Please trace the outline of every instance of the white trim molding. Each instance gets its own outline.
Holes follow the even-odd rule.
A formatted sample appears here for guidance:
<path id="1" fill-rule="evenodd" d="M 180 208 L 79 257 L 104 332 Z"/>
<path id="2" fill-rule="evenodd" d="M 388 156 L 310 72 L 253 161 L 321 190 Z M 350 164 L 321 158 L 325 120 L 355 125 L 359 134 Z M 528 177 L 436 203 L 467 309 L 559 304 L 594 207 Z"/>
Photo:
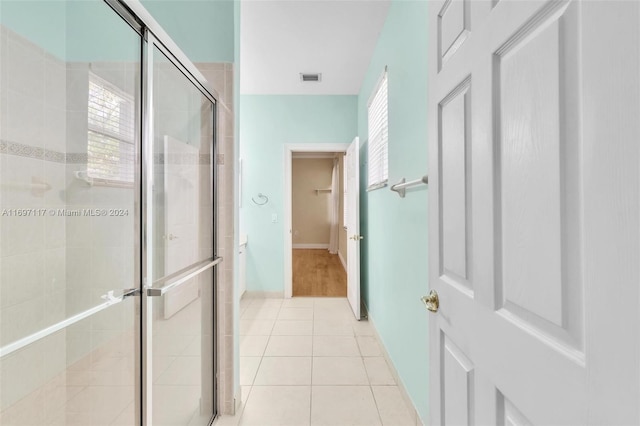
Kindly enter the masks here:
<path id="1" fill-rule="evenodd" d="M 284 185 L 284 224 L 283 228 L 284 236 L 284 298 L 291 298 L 293 293 L 292 272 L 292 251 L 293 247 L 292 234 L 292 163 L 293 153 L 334 153 L 341 152 L 346 153 L 349 143 L 299 143 L 297 144 L 285 144 L 283 149 L 285 174 Z"/>
<path id="2" fill-rule="evenodd" d="M 295 159 L 330 159 L 335 158 L 335 152 L 294 152 L 292 156 Z"/>
<path id="3" fill-rule="evenodd" d="M 341 262 L 345 270 L 345 272 L 348 272 L 347 268 L 347 264 L 345 259 L 340 251 L 338 251 L 338 255 Z"/>
<path id="4" fill-rule="evenodd" d="M 283 299 L 283 292 L 279 291 L 265 292 L 267 291 L 245 291 L 241 299 Z"/>
<path id="5" fill-rule="evenodd" d="M 314 243 L 306 244 L 302 243 L 302 244 L 295 243 L 292 245 L 293 249 L 327 249 L 328 251 L 329 245 L 330 244 L 322 243 Z"/>

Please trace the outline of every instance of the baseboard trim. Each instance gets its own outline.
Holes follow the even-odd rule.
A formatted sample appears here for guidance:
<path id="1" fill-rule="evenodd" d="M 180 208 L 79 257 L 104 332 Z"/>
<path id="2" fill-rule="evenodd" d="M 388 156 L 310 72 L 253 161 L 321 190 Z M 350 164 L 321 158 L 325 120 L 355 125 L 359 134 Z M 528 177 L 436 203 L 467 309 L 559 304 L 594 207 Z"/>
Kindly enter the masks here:
<path id="1" fill-rule="evenodd" d="M 341 262 L 345 271 L 347 271 L 347 265 L 345 260 L 341 252 L 339 251 L 338 250 L 338 255 Z"/>
<path id="2" fill-rule="evenodd" d="M 327 249 L 329 248 L 329 244 L 317 244 L 314 243 L 310 244 L 293 244 L 292 247 L 294 249 Z"/>
<path id="3" fill-rule="evenodd" d="M 425 424 L 421 419 L 412 400 L 409 395 L 402 381 L 380 336 L 375 325 L 375 322 L 372 317 L 367 306 L 363 303 L 366 310 L 367 320 L 371 323 L 372 329 L 379 344 L 384 357 L 401 394 L 407 405 L 412 411 L 412 416 L 414 417 L 416 426 L 424 426 Z"/>
<path id="4" fill-rule="evenodd" d="M 274 298 L 278 298 L 282 299 L 284 296 L 284 292 L 280 291 L 267 292 L 261 291 L 245 291 L 242 297 L 242 299 Z"/>

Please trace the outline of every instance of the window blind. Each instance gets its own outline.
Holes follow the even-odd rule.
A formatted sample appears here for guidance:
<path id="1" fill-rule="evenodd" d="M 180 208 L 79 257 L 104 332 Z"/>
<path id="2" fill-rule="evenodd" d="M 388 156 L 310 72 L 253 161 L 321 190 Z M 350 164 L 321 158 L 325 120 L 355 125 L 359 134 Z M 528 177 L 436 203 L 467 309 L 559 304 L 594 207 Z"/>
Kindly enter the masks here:
<path id="1" fill-rule="evenodd" d="M 135 124 L 134 99 L 120 89 L 95 75 L 90 73 L 89 80 L 88 115 L 88 158 L 87 173 L 89 177 L 124 182 L 134 182 L 135 149 L 134 145 L 135 137 Z"/>
<path id="2" fill-rule="evenodd" d="M 368 105 L 368 136 L 369 140 L 368 149 L 368 189 L 372 189 L 384 185 L 388 179 L 388 94 L 387 73 L 386 69 Z"/>

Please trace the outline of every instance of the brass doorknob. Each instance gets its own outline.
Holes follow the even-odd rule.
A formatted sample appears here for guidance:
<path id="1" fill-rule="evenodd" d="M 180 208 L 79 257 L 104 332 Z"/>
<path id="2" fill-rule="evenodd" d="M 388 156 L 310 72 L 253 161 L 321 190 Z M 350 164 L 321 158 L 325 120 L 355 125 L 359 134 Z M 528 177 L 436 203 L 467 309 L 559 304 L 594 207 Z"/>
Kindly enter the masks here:
<path id="1" fill-rule="evenodd" d="M 358 240 L 362 240 L 364 237 L 360 235 L 354 235 L 349 238 L 356 241 Z"/>
<path id="2" fill-rule="evenodd" d="M 439 298 L 437 293 L 435 290 L 431 290 L 428 296 L 423 296 L 421 299 L 424 304 L 425 304 L 427 309 L 432 312 L 437 312 L 439 308 Z"/>

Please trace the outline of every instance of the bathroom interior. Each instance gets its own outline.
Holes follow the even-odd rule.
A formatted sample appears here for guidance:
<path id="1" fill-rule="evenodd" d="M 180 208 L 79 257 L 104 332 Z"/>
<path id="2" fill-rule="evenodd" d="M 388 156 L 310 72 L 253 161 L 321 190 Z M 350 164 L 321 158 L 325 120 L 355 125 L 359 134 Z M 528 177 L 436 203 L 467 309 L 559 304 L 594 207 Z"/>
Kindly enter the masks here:
<path id="1" fill-rule="evenodd" d="M 418 425 L 437 424 L 639 424 L 639 335 L 638 258 L 638 154 L 640 3 L 624 1 L 309 0 L 0 0 L 0 425 L 146 426 L 308 424 Z M 345 152 L 353 158 L 347 177 L 360 176 L 346 191 L 359 210 L 348 208 L 358 229 L 340 235 L 355 251 L 342 256 L 360 275 L 346 297 L 291 297 L 293 245 L 326 245 L 326 240 L 303 240 L 305 231 L 292 235 L 288 155 L 297 152 Z M 312 186 L 314 200 L 329 198 L 328 180 Z M 373 121 L 384 143 L 374 144 Z M 304 81 L 304 75 L 317 74 L 319 82 Z M 385 119 L 371 120 L 372 110 Z"/>
<path id="2" fill-rule="evenodd" d="M 225 280 L 231 280 L 234 256 L 224 248 L 234 240 L 226 220 L 232 220 L 231 203 L 224 182 L 233 183 L 232 166 L 224 168 L 224 155 L 233 160 L 233 64 L 206 62 L 194 66 L 138 1 L 129 10 L 116 1 L 1 1 L 0 6 L 0 183 L 0 384 L 0 425 L 131 425 L 140 423 L 162 425 L 208 425 L 215 415 L 218 401 L 233 400 L 215 380 L 231 382 L 233 372 L 214 356 L 215 336 L 231 335 L 230 307 L 217 309 L 213 301 L 223 300 Z"/>

